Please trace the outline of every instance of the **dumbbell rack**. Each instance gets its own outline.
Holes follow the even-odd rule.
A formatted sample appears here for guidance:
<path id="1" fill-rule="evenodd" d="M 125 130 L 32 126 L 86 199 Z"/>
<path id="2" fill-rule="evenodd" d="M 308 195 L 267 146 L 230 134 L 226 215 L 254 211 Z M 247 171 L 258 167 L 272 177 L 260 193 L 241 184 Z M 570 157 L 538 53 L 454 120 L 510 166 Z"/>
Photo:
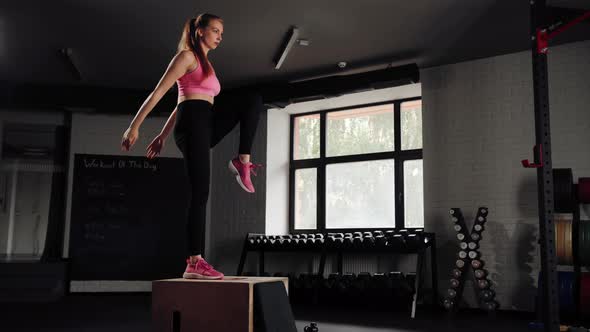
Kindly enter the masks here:
<path id="1" fill-rule="evenodd" d="M 245 262 L 249 252 L 254 252 L 258 253 L 258 276 L 264 275 L 265 259 L 265 252 L 307 252 L 313 254 L 321 254 L 320 261 L 319 273 L 323 273 L 325 262 L 325 257 L 324 234 L 320 233 L 313 234 L 314 238 L 314 242 L 312 246 L 307 241 L 309 234 L 299 234 L 277 235 L 267 235 L 259 233 L 247 233 L 244 243 L 240 260 L 237 271 L 237 275 L 242 275 Z M 317 236 L 318 241 L 315 240 Z"/>
<path id="2" fill-rule="evenodd" d="M 245 262 L 248 252 L 257 252 L 259 259 L 259 275 L 264 275 L 264 252 L 306 252 L 320 254 L 320 262 L 317 275 L 323 275 L 327 256 L 336 254 L 337 260 L 337 267 L 338 273 L 343 274 L 343 260 L 345 254 L 354 253 L 397 254 L 417 254 L 415 286 L 410 317 L 415 318 L 416 305 L 421 289 L 425 264 L 425 253 L 430 249 L 432 285 L 433 289 L 432 300 L 433 304 L 438 303 L 438 288 L 436 254 L 436 241 L 435 234 L 426 232 L 421 229 L 401 229 L 369 232 L 341 233 L 321 233 L 313 234 L 314 241 L 311 245 L 307 243 L 311 234 L 296 234 L 268 236 L 263 234 L 253 233 L 248 233 L 245 239 L 237 274 L 242 275 Z"/>
<path id="3" fill-rule="evenodd" d="M 495 294 L 491 287 L 491 281 L 487 278 L 488 274 L 484 267 L 484 262 L 481 258 L 481 254 L 478 249 L 485 223 L 487 220 L 488 208 L 484 207 L 480 207 L 470 232 L 467 231 L 467 227 L 462 212 L 460 208 L 454 208 L 449 211 L 456 231 L 460 249 L 450 281 L 450 285 L 442 305 L 451 312 L 455 312 L 458 310 L 466 281 L 466 275 L 469 267 L 473 268 L 474 284 L 478 291 L 476 291 L 479 300 L 479 304 L 486 310 L 491 312 L 496 310 L 498 305 L 495 299 Z"/>

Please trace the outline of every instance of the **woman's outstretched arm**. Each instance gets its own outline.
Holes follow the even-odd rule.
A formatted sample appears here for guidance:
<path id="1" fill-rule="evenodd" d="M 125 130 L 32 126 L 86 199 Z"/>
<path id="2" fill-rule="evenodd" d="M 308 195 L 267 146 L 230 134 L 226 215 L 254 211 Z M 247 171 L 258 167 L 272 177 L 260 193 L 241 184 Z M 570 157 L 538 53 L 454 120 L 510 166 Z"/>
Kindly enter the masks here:
<path id="1" fill-rule="evenodd" d="M 122 149 L 127 151 L 133 146 L 137 139 L 139 134 L 139 128 L 147 116 L 153 109 L 161 99 L 166 92 L 172 87 L 176 80 L 185 74 L 194 61 L 194 57 L 190 51 L 182 51 L 173 58 L 164 74 L 155 88 L 153 92 L 150 93 L 134 117 L 128 129 L 124 133 L 122 141 Z"/>

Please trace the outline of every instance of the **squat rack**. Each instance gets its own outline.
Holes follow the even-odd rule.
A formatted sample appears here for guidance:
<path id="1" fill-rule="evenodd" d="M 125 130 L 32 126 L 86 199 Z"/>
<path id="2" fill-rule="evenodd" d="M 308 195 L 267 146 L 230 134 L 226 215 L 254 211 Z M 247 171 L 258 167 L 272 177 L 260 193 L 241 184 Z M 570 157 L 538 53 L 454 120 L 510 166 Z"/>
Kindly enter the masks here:
<path id="1" fill-rule="evenodd" d="M 555 239 L 555 226 L 553 222 L 554 201 L 551 148 L 547 59 L 548 43 L 550 39 L 590 17 L 590 11 L 560 8 L 547 6 L 546 0 L 530 0 L 531 26 L 531 44 L 533 71 L 534 105 L 536 145 L 533 150 L 534 154 L 534 162 L 532 163 L 527 160 L 521 161 L 524 167 L 537 169 L 538 199 L 538 204 L 540 235 L 539 243 L 541 248 L 541 276 L 543 280 L 541 294 L 543 299 L 541 308 L 545 332 L 559 332 L 559 291 L 556 268 Z"/>

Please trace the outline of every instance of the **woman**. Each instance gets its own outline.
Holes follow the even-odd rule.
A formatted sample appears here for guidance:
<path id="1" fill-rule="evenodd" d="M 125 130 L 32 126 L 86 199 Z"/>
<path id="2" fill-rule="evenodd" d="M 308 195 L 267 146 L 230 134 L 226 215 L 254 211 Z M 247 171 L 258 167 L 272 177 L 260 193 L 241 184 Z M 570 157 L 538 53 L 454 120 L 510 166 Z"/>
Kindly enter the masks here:
<path id="1" fill-rule="evenodd" d="M 250 163 L 250 152 L 263 102 L 258 94 L 244 93 L 229 100 L 215 100 L 221 89 L 214 70 L 208 59 L 208 52 L 217 48 L 222 41 L 223 29 L 223 21 L 220 17 L 210 14 L 203 14 L 186 22 L 178 47 L 178 51 L 154 90 L 146 99 L 122 137 L 122 150 L 128 151 L 138 139 L 138 130 L 143 120 L 176 81 L 178 88 L 178 103 L 160 133 L 147 147 L 147 158 L 154 158 L 159 154 L 171 130 L 173 129 L 175 142 L 182 153 L 191 189 L 187 225 L 188 254 L 187 265 L 183 277 L 201 279 L 223 279 L 223 274 L 208 264 L 202 256 L 204 250 L 206 207 L 209 194 L 210 156 L 210 148 L 214 146 L 240 122 L 240 142 L 238 156 L 229 161 L 229 168 L 236 176 L 236 180 L 245 191 L 251 193 L 255 191 L 249 175 L 258 165 Z"/>

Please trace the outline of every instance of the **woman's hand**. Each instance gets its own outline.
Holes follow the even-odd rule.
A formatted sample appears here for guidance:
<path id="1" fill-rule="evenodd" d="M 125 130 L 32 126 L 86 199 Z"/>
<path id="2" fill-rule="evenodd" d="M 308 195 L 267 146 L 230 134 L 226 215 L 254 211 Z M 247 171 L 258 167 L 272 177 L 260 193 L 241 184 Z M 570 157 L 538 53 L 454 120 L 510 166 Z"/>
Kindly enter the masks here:
<path id="1" fill-rule="evenodd" d="M 152 142 L 148 145 L 147 150 L 146 148 L 147 153 L 146 155 L 148 159 L 152 159 L 159 155 L 164 145 L 165 141 L 161 135 L 157 135 Z"/>
<path id="2" fill-rule="evenodd" d="M 123 151 L 129 151 L 133 145 L 134 145 L 138 138 L 139 134 L 138 130 L 131 127 L 129 127 L 124 133 L 122 138 L 121 147 Z"/>

